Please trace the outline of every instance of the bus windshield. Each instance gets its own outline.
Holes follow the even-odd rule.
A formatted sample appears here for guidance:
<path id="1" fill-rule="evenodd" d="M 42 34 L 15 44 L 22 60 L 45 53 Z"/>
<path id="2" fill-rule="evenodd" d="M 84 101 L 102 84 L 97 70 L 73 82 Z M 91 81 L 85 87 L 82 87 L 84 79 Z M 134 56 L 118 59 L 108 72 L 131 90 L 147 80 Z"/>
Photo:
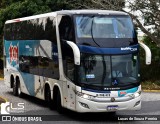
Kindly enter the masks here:
<path id="1" fill-rule="evenodd" d="M 97 86 L 114 87 L 121 87 L 138 83 L 139 81 L 139 77 L 138 60 L 138 56 L 137 54 L 119 55 L 109 55 L 111 56 L 105 55 L 95 55 L 83 53 L 81 55 L 81 63 L 79 71 L 79 82 L 84 85 L 86 85 L 84 84 Z"/>
<path id="2" fill-rule="evenodd" d="M 129 16 L 106 16 L 102 15 L 92 16 L 90 15 L 86 16 L 82 15 L 80 16 L 76 16 L 76 20 L 75 18 L 76 24 L 76 29 L 77 37 L 80 38 L 133 38 L 135 37 L 133 25 L 131 20 Z"/>
<path id="3" fill-rule="evenodd" d="M 136 45 L 138 42 L 136 34 L 131 18 L 127 15 L 84 15 L 75 15 L 74 18 L 75 25 L 75 29 L 76 43 L 80 45 L 88 44 L 86 45 L 97 47 L 97 46 L 104 47 L 108 47 L 113 48 L 129 46 Z"/>

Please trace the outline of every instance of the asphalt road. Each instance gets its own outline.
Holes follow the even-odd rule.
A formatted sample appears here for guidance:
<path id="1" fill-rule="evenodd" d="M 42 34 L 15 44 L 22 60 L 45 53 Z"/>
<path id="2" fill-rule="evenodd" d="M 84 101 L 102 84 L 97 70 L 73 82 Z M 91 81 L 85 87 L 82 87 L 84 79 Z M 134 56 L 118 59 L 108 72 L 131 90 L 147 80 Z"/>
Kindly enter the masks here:
<path id="1" fill-rule="evenodd" d="M 11 89 L 4 85 L 3 80 L 0 80 L 0 96 L 5 98 L 10 102 L 12 103 L 17 102 L 17 103 L 20 102 L 25 103 L 25 112 L 21 113 L 18 114 L 21 115 L 29 115 L 27 116 L 33 115 L 36 117 L 40 115 L 46 115 L 47 119 L 55 120 L 53 122 L 49 121 L 45 122 L 45 124 L 48 123 L 94 123 L 140 123 L 149 123 L 147 124 L 156 123 L 160 123 L 157 121 L 139 121 L 136 119 L 140 118 L 144 119 L 146 117 L 145 116 L 150 118 L 151 116 L 151 119 L 158 118 L 159 122 L 160 120 L 160 93 L 156 93 L 142 92 L 142 106 L 141 110 L 137 111 L 119 111 L 114 115 L 109 114 L 111 113 L 91 113 L 81 114 L 66 110 L 65 110 L 64 114 L 60 114 L 56 111 L 55 110 L 51 110 L 46 106 L 44 101 L 25 95 L 23 98 L 21 98 L 12 95 L 12 89 Z M 135 120 L 133 121 L 124 121 L 126 120 L 120 121 L 112 121 L 110 120 L 124 119 L 129 119 L 129 117 L 131 117 Z M 143 115 L 141 116 L 138 115 Z"/>

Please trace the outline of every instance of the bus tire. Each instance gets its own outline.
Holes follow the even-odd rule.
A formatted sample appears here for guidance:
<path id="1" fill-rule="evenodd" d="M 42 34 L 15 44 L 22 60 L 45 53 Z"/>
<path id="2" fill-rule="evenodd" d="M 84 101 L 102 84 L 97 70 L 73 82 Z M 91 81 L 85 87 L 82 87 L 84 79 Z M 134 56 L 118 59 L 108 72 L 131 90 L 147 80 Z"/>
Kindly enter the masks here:
<path id="1" fill-rule="evenodd" d="M 112 111 L 114 112 L 109 112 L 110 115 L 115 116 L 116 115 L 116 111 Z"/>
<path id="2" fill-rule="evenodd" d="M 18 96 L 18 87 L 16 81 L 14 81 L 13 84 L 13 94 L 14 96 Z"/>
<path id="3" fill-rule="evenodd" d="M 57 101 L 56 99 L 57 104 L 56 102 L 57 107 L 57 111 L 61 114 L 63 112 L 63 108 L 61 104 L 61 98 L 60 91 L 58 91 L 57 94 Z"/>
<path id="4" fill-rule="evenodd" d="M 48 107 L 52 110 L 54 109 L 53 99 L 52 101 L 51 97 L 51 93 L 50 88 L 47 88 L 45 92 L 45 100 Z"/>
<path id="5" fill-rule="evenodd" d="M 21 89 L 20 85 L 21 87 L 19 77 L 16 81 L 16 82 L 18 89 L 17 88 L 18 92 L 17 90 L 18 94 L 17 95 L 22 98 L 23 97 L 23 93 L 22 93 Z"/>

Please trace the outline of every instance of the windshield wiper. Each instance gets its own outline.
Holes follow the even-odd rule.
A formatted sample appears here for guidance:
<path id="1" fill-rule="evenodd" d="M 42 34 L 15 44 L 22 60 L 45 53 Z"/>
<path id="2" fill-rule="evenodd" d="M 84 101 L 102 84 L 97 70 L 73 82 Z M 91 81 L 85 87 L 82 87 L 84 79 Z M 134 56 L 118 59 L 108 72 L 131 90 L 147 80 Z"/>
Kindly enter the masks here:
<path id="1" fill-rule="evenodd" d="M 91 29 L 91 36 L 95 44 L 100 47 L 100 46 L 95 40 L 93 36 L 93 26 L 94 16 L 92 16 Z"/>
<path id="2" fill-rule="evenodd" d="M 104 83 L 106 75 L 106 62 L 104 58 L 104 55 L 102 55 L 102 60 L 103 58 L 102 62 L 103 66 L 103 75 L 101 83 L 102 81 L 102 85 L 104 85 Z"/>

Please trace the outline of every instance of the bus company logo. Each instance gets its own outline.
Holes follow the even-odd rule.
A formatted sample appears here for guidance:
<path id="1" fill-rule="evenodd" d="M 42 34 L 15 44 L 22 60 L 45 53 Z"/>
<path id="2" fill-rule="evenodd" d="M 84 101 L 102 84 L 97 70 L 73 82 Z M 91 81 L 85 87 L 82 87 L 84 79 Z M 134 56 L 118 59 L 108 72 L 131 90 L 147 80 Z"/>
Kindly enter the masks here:
<path id="1" fill-rule="evenodd" d="M 130 50 L 131 51 L 137 51 L 137 48 L 125 47 L 123 48 L 121 48 L 121 50 L 126 51 Z"/>
<path id="2" fill-rule="evenodd" d="M 15 62 L 17 63 L 18 61 L 18 43 L 16 47 L 16 45 L 13 46 L 11 42 L 9 49 L 10 63 Z"/>
<path id="3" fill-rule="evenodd" d="M 121 90 L 120 95 L 126 95 L 127 93 L 128 92 L 122 91 Z"/>

